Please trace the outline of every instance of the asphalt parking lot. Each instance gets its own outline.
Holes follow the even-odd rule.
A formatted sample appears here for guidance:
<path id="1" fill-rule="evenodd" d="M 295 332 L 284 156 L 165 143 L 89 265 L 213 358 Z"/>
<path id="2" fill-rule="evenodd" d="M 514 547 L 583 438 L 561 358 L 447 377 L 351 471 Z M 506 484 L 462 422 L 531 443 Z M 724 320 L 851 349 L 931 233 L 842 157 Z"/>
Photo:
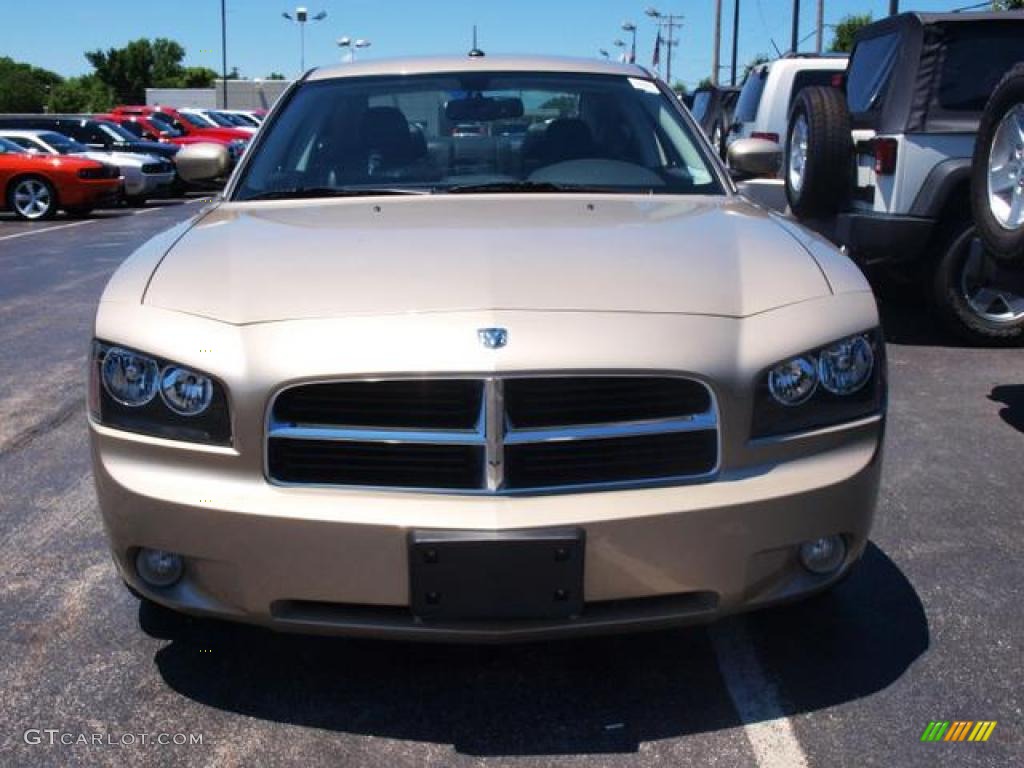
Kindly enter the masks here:
<path id="1" fill-rule="evenodd" d="M 650 634 L 508 647 L 412 645 L 291 636 L 209 622 L 174 623 L 140 608 L 116 579 L 95 507 L 83 414 L 85 358 L 95 304 L 110 273 L 146 238 L 199 209 L 198 202 L 107 212 L 92 220 L 22 224 L 0 214 L 0 607 L 0 765 L 330 765 L 431 766 L 502 764 L 781 766 L 1008 766 L 1024 764 L 1022 565 L 1024 554 L 1022 457 L 1024 453 L 1024 351 L 966 348 L 938 333 L 912 295 L 883 306 L 889 343 L 891 401 L 882 495 L 868 554 L 851 576 L 831 593 L 804 603 L 727 620 L 714 626 Z M 929 720 L 997 720 L 987 743 L 920 743 Z M 117 740 L 126 734 L 202 734 L 202 745 L 60 744 L 60 734 L 98 734 Z M 28 729 L 58 729 L 57 743 L 25 743 Z"/>

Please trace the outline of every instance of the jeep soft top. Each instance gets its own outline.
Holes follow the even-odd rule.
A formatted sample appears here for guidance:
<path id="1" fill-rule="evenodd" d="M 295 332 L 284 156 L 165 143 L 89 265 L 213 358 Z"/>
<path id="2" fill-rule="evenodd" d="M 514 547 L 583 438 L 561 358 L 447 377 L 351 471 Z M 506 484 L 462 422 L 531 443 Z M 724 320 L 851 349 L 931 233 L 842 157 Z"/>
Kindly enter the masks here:
<path id="1" fill-rule="evenodd" d="M 881 133 L 976 133 L 986 101 L 1005 72 L 1024 56 L 1024 12 L 950 13 L 921 13 L 911 12 L 885 18 L 862 29 L 856 38 L 847 75 L 847 95 L 853 128 L 869 128 Z M 978 56 L 979 45 L 983 46 L 984 56 Z"/>

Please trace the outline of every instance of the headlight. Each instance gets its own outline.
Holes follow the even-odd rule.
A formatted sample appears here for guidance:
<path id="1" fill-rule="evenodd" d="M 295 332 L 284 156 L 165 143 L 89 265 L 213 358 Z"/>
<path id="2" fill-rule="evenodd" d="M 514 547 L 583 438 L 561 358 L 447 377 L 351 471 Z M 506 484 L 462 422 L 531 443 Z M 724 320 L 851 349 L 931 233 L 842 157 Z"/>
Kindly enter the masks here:
<path id="1" fill-rule="evenodd" d="M 869 341 L 863 336 L 856 336 L 839 342 L 822 350 L 819 355 L 818 372 L 822 386 L 830 392 L 837 395 L 848 395 L 857 391 L 866 384 L 870 377 L 874 366 L 874 355 Z"/>
<path id="2" fill-rule="evenodd" d="M 96 341 L 93 345 L 91 363 L 89 404 L 92 417 L 101 424 L 123 430 L 177 440 L 229 446 L 232 441 L 230 417 L 225 386 L 207 374 L 184 367 L 173 362 L 125 348 Z"/>
<path id="3" fill-rule="evenodd" d="M 879 331 L 872 331 L 843 339 L 776 364 L 762 374 L 756 390 L 751 434 L 754 438 L 811 430 L 858 419 L 881 412 L 885 404 L 884 349 Z"/>
<path id="4" fill-rule="evenodd" d="M 169 366 L 162 372 L 160 384 L 160 394 L 168 408 L 180 415 L 187 416 L 198 415 L 207 409 L 212 401 L 213 383 L 209 377 L 181 367 Z"/>
<path id="5" fill-rule="evenodd" d="M 818 375 L 817 368 L 812 360 L 806 357 L 797 357 L 778 365 L 770 371 L 768 380 L 770 392 L 777 401 L 783 405 L 792 406 L 802 404 L 814 394 L 818 383 Z"/>
<path id="6" fill-rule="evenodd" d="M 105 390 L 116 402 L 124 406 L 135 408 L 143 406 L 150 402 L 156 394 L 159 370 L 156 360 L 119 347 L 112 347 L 106 351 L 102 361 L 101 376 Z"/>

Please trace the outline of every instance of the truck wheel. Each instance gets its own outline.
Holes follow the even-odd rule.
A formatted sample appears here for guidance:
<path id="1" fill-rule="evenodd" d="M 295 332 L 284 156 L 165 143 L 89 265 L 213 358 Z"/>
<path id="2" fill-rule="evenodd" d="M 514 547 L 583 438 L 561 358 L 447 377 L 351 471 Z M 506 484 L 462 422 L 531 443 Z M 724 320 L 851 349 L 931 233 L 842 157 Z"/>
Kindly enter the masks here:
<path id="1" fill-rule="evenodd" d="M 995 259 L 1008 263 L 1024 264 L 1024 63 L 1018 63 L 1002 79 L 986 105 L 979 127 L 972 164 L 971 195 L 972 210 L 979 234 Z"/>
<path id="2" fill-rule="evenodd" d="M 933 282 L 933 303 L 938 314 L 953 331 L 969 342 L 981 345 L 1008 345 L 1024 343 L 1024 264 L 1013 265 L 995 260 L 979 237 L 975 227 L 968 222 L 952 229 L 950 235 L 944 239 Z"/>
<path id="3" fill-rule="evenodd" d="M 815 86 L 802 89 L 791 107 L 785 149 L 784 177 L 786 194 L 791 209 L 799 218 L 820 218 L 836 213 L 844 204 L 849 193 L 852 163 L 852 145 L 850 116 L 842 92 L 835 88 Z"/>

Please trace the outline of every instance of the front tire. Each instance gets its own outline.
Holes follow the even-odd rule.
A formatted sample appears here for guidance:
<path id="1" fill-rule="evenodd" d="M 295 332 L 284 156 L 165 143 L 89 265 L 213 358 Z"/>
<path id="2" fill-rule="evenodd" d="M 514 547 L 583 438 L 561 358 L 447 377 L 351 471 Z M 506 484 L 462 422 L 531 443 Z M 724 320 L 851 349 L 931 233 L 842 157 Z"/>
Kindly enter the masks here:
<path id="1" fill-rule="evenodd" d="M 932 287 L 932 297 L 935 310 L 950 329 L 966 341 L 978 345 L 1014 345 L 1024 343 L 1024 265 L 1010 265 L 998 262 L 985 247 L 973 225 L 967 223 L 953 229 L 941 245 L 942 251 L 935 269 Z"/>
<path id="2" fill-rule="evenodd" d="M 850 115 L 842 92 L 835 88 L 816 86 L 803 88 L 797 96 L 790 113 L 785 146 L 784 178 L 786 195 L 791 209 L 799 218 L 822 218 L 838 212 L 849 195 L 853 152 Z"/>
<path id="3" fill-rule="evenodd" d="M 971 194 L 972 211 L 979 234 L 995 259 L 1008 263 L 1024 264 L 1024 63 L 1018 63 L 1002 79 L 988 101 L 979 126 L 972 163 Z"/>
<path id="4" fill-rule="evenodd" d="M 56 192 L 51 183 L 42 177 L 30 176 L 15 180 L 9 187 L 7 201 L 8 208 L 13 211 L 18 218 L 29 221 L 38 221 L 52 218 L 56 214 L 58 203 Z"/>

